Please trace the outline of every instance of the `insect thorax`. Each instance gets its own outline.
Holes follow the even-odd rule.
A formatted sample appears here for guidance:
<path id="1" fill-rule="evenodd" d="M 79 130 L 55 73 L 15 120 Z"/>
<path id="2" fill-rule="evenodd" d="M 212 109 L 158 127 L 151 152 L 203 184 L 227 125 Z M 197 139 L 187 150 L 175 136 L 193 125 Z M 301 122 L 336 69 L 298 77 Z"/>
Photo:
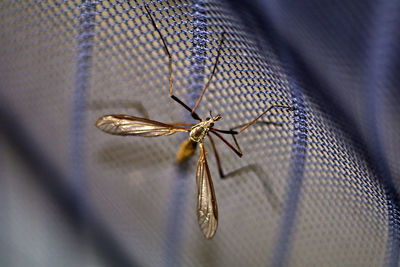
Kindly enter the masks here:
<path id="1" fill-rule="evenodd" d="M 206 136 L 210 128 L 211 127 L 209 122 L 208 121 L 204 121 L 195 125 L 191 128 L 190 135 L 190 139 L 195 142 L 202 142 Z"/>

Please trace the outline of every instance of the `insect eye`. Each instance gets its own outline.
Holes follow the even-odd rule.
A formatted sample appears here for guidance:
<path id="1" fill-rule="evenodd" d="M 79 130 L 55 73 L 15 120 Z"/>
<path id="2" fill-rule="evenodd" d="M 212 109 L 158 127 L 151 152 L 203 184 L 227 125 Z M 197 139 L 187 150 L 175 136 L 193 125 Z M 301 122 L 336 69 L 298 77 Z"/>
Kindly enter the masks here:
<path id="1" fill-rule="evenodd" d="M 213 121 L 211 124 L 210 122 L 210 127 L 213 127 L 214 125 Z"/>
<path id="2" fill-rule="evenodd" d="M 206 117 L 207 122 L 209 119 L 210 121 L 210 117 Z"/>

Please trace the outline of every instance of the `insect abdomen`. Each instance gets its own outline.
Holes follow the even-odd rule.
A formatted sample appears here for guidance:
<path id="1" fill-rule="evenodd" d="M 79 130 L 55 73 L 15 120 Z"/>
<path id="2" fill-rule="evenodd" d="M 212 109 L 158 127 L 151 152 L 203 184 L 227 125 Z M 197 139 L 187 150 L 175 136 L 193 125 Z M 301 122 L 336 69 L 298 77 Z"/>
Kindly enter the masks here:
<path id="1" fill-rule="evenodd" d="M 195 153 L 197 142 L 192 141 L 190 138 L 187 138 L 181 145 L 179 151 L 178 151 L 176 159 L 178 163 L 182 163 Z"/>

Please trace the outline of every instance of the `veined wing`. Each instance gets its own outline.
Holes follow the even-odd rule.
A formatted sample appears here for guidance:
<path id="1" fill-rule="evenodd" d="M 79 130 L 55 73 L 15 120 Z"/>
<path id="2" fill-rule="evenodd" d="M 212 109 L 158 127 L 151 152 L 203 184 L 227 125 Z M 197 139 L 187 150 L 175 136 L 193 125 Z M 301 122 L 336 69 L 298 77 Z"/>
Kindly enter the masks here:
<path id="1" fill-rule="evenodd" d="M 198 189 L 198 206 L 197 210 L 198 222 L 201 230 L 206 239 L 212 238 L 215 234 L 217 229 L 218 223 L 218 212 L 216 199 L 212 181 L 206 158 L 206 155 L 203 143 L 198 143 L 201 151 L 200 156 L 198 162 L 196 174 L 196 178 Z"/>
<path id="2" fill-rule="evenodd" d="M 163 123 L 147 119 L 132 116 L 128 115 L 115 114 L 113 115 L 107 115 L 102 117 L 97 120 L 96 125 L 98 128 L 107 133 L 115 135 L 130 135 L 148 137 L 153 137 L 160 136 L 169 135 L 173 134 L 177 132 L 189 132 L 189 129 L 182 127 Z"/>

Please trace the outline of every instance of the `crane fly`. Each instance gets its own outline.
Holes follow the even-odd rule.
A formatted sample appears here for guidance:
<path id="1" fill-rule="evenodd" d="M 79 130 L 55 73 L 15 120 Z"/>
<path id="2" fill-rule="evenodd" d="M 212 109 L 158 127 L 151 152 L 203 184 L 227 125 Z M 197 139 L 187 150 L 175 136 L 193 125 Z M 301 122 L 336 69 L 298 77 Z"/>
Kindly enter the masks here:
<path id="1" fill-rule="evenodd" d="M 169 77 L 170 97 L 189 111 L 193 119 L 200 121 L 196 124 L 190 123 L 164 123 L 144 118 L 127 115 L 117 114 L 107 115 L 97 119 L 96 126 L 101 130 L 112 135 L 131 136 L 154 137 L 170 135 L 180 132 L 188 133 L 189 137 L 182 143 L 176 157 L 177 162 L 181 163 L 194 154 L 198 144 L 200 151 L 200 155 L 197 163 L 196 176 L 196 180 L 198 192 L 197 211 L 197 218 L 201 231 L 206 239 L 210 239 L 215 235 L 218 225 L 218 209 L 211 175 L 206 157 L 206 151 L 204 145 L 204 139 L 208 136 L 217 160 L 218 167 L 221 178 L 224 178 L 220 161 L 212 135 L 220 139 L 235 153 L 241 158 L 243 154 L 235 136 L 241 133 L 265 114 L 275 108 L 282 108 L 293 109 L 292 107 L 283 105 L 275 105 L 271 106 L 250 122 L 227 130 L 218 129 L 214 127 L 215 123 L 223 118 L 220 114 L 213 116 L 210 110 L 210 117 L 203 119 L 195 112 L 213 77 L 219 60 L 221 49 L 224 39 L 225 33 L 222 33 L 217 56 L 211 74 L 198 99 L 193 108 L 191 108 L 172 93 L 172 58 L 165 41 L 152 16 L 147 6 L 144 6 L 153 26 L 160 36 L 165 51 L 169 60 Z M 235 144 L 233 145 L 224 138 L 221 134 L 228 134 L 232 136 Z M 234 130 L 240 128 L 239 132 Z M 270 123 L 280 125 L 280 124 L 270 122 Z"/>

